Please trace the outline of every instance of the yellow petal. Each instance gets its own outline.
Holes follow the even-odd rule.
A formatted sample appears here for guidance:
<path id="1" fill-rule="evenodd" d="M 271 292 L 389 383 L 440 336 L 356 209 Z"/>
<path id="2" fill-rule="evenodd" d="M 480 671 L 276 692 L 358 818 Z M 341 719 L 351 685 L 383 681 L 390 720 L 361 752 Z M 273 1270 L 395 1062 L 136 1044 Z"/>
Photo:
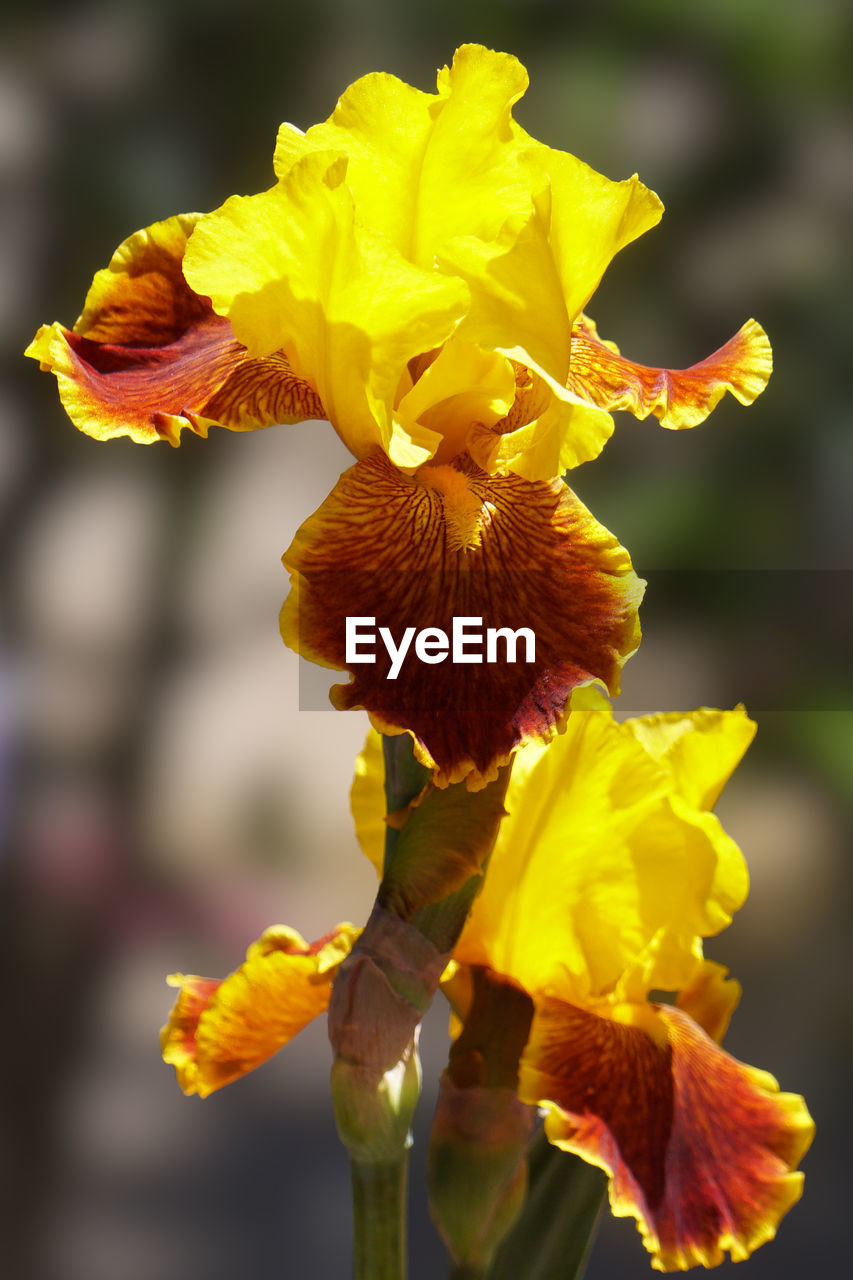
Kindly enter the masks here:
<path id="1" fill-rule="evenodd" d="M 709 1036 L 718 1043 L 722 1042 L 732 1015 L 740 1000 L 742 989 L 740 983 L 729 977 L 727 968 L 711 960 L 703 960 L 691 980 L 679 991 L 676 1001 L 676 1007 L 682 1010 Z"/>
<path id="2" fill-rule="evenodd" d="M 302 157 L 278 186 L 257 196 L 230 198 L 220 210 L 201 219 L 187 250 L 185 273 L 193 288 L 210 296 L 216 311 L 229 317 L 237 337 L 255 357 L 283 348 L 296 373 L 314 388 L 339 435 L 358 458 L 379 446 L 393 455 L 393 406 L 400 379 L 410 358 L 440 345 L 453 329 L 468 303 L 464 284 L 416 267 L 373 232 L 354 221 L 353 200 L 346 182 L 347 157 L 319 152 Z M 413 465 L 431 456 L 434 437 L 425 435 L 426 445 L 417 440 Z"/>
<path id="3" fill-rule="evenodd" d="M 636 175 L 620 182 L 609 180 L 571 154 L 535 143 L 533 154 L 548 174 L 551 199 L 548 236 L 561 282 L 567 313 L 574 320 L 583 309 L 616 253 L 656 224 L 661 218 L 663 206 L 656 194 L 641 183 Z"/>
<path id="4" fill-rule="evenodd" d="M 626 725 L 649 754 L 669 771 L 675 791 L 697 809 L 711 809 L 752 741 L 757 725 L 747 717 L 744 706 L 740 705 L 731 711 L 704 707 L 687 713 L 667 712 L 627 720 Z"/>
<path id="5" fill-rule="evenodd" d="M 550 194 L 547 190 L 535 195 L 529 211 L 507 219 L 496 238 L 488 241 L 470 234 L 461 236 L 444 248 L 438 258 L 443 269 L 465 279 L 473 301 L 460 327 L 460 335 L 487 348 L 524 351 L 529 358 L 522 361 L 530 367 L 540 367 L 564 387 L 569 369 L 572 321 L 548 233 Z"/>
<path id="6" fill-rule="evenodd" d="M 613 419 L 608 413 L 561 386 L 522 349 L 503 351 L 506 355 L 528 367 L 531 381 L 529 390 L 519 393 L 515 410 L 519 423 L 502 432 L 494 457 L 496 462 L 528 480 L 538 480 L 564 473 L 598 456 L 613 431 Z"/>
<path id="7" fill-rule="evenodd" d="M 350 793 L 350 803 L 359 845 L 381 879 L 384 863 L 386 823 L 384 819 L 386 806 L 384 786 L 384 761 L 381 735 L 372 727 L 368 733 L 364 746 L 355 763 L 355 774 Z"/>
<path id="8" fill-rule="evenodd" d="M 487 431 L 508 414 L 515 398 L 516 380 L 514 368 L 506 357 L 461 340 L 453 335 L 419 376 L 410 390 L 401 398 L 395 417 L 413 437 L 424 428 L 436 434 L 435 461 L 450 461 L 465 448 L 474 423 Z"/>
<path id="9" fill-rule="evenodd" d="M 546 1106 L 546 1134 L 552 1143 L 604 1169 L 610 1177 L 610 1200 L 614 1215 L 635 1217 L 654 1268 L 664 1272 L 719 1265 L 727 1253 L 741 1261 L 774 1235 L 780 1219 L 801 1195 L 802 1174 L 793 1172 L 812 1140 L 814 1126 L 801 1096 L 780 1093 L 774 1077 L 736 1061 L 722 1050 L 680 1010 L 665 1006 L 621 1010 L 618 1018 L 601 1017 L 553 998 L 538 1003 L 531 1036 L 522 1061 L 520 1096 Z"/>
<path id="10" fill-rule="evenodd" d="M 644 748 L 629 726 L 614 722 L 608 704 L 596 701 L 589 689 L 575 693 L 565 732 L 545 748 L 530 743 L 517 754 L 506 800 L 508 813 L 498 837 L 483 890 L 476 901 L 455 953 L 458 961 L 486 965 L 514 979 L 531 992 L 551 991 L 584 1003 L 613 991 L 620 982 L 634 998 L 656 988 L 675 991 L 691 979 L 702 954 L 699 939 L 721 930 L 746 896 L 748 880 L 740 852 L 713 815 L 691 807 L 674 789 L 670 772 Z"/>
<path id="11" fill-rule="evenodd" d="M 327 1008 L 333 976 L 360 932 L 350 924 L 343 924 L 311 945 L 295 931 L 285 926 L 272 926 L 248 950 L 244 965 L 222 981 L 177 974 L 168 979 L 181 990 L 161 1037 L 163 1061 L 175 1066 L 178 1082 L 185 1093 L 204 1097 L 263 1063 Z"/>
<path id="12" fill-rule="evenodd" d="M 439 248 L 462 234 L 491 238 L 510 214 L 527 209 L 531 182 L 518 160 L 520 149 L 510 130 L 510 110 L 528 85 L 526 72 L 514 57 L 469 44 L 458 49 L 451 68 L 439 72 L 437 94 L 424 93 L 385 73 L 372 73 L 355 82 L 343 93 L 331 118 L 300 135 L 287 125 L 280 130 L 275 159 L 277 175 L 284 178 L 307 149 L 345 152 L 349 159 L 348 180 L 361 218 L 412 261 L 431 271 Z"/>
<path id="13" fill-rule="evenodd" d="M 569 374 L 573 322 L 598 284 L 613 255 L 659 220 L 662 210 L 659 199 L 635 178 L 615 184 L 570 155 L 535 143 L 515 127 L 515 135 L 519 142 L 519 163 L 530 175 L 530 206 L 517 213 L 507 207 L 501 231 L 489 239 L 463 232 L 437 253 L 443 269 L 462 276 L 470 288 L 472 304 L 460 330 L 463 336 L 490 348 L 525 350 L 530 366 L 539 368 L 564 388 Z"/>

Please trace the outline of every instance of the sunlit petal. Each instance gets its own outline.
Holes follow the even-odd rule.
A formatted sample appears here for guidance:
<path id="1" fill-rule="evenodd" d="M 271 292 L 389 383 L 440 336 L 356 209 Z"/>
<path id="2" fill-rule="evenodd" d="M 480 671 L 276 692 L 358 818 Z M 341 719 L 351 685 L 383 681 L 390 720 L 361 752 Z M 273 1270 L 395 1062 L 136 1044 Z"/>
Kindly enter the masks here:
<path id="1" fill-rule="evenodd" d="M 528 87 L 527 73 L 515 57 L 469 44 L 458 49 L 451 67 L 438 72 L 438 93 L 424 93 L 385 73 L 372 73 L 358 80 L 343 93 L 331 117 L 302 135 L 286 124 L 279 132 L 275 158 L 276 174 L 285 179 L 298 159 L 311 150 L 345 152 L 349 159 L 347 179 L 361 217 L 410 261 L 431 270 L 439 248 L 462 234 L 491 239 L 509 214 L 526 210 L 530 202 L 530 177 L 519 161 L 522 151 L 511 126 L 511 108 Z"/>
<path id="2" fill-rule="evenodd" d="M 230 318 L 236 335 L 256 358 L 283 349 L 296 373 L 314 388 L 338 433 L 357 458 L 381 446 L 400 465 L 417 466 L 433 453 L 436 441 L 432 432 L 416 439 L 394 432 L 393 407 L 402 372 L 411 358 L 439 346 L 449 336 L 467 305 L 467 290 L 462 282 L 416 266 L 355 218 L 352 193 L 346 183 L 347 156 L 318 151 L 301 157 L 278 186 L 257 196 L 231 198 L 217 211 L 203 218 L 194 233 L 186 255 L 185 272 L 192 287 L 211 297 L 217 312 Z"/>
<path id="3" fill-rule="evenodd" d="M 682 1010 L 712 1039 L 721 1044 L 729 1024 L 730 1019 L 741 998 L 742 990 L 740 983 L 730 977 L 728 968 L 706 958 L 698 967 L 692 978 L 679 992 L 675 1001 L 676 1007 Z"/>
<path id="4" fill-rule="evenodd" d="M 353 784 L 350 793 L 350 802 L 357 838 L 362 850 L 381 878 L 384 860 L 386 826 L 385 821 L 385 769 L 381 735 L 371 727 L 368 733 L 364 746 L 356 761 Z"/>
<path id="5" fill-rule="evenodd" d="M 692 979 L 701 956 L 701 938 L 720 932 L 747 895 L 748 880 L 743 857 L 714 815 L 690 806 L 678 793 L 670 773 L 636 738 L 631 725 L 614 722 L 608 703 L 593 690 L 576 691 L 565 732 L 545 747 L 530 743 L 517 754 L 506 799 L 507 814 L 492 855 L 487 880 L 473 907 L 455 954 L 460 961 L 488 966 L 516 980 L 529 991 L 553 991 L 570 1000 L 595 1000 L 620 985 L 631 998 L 641 998 L 651 989 L 678 990 Z"/>
<path id="6" fill-rule="evenodd" d="M 668 770 L 677 793 L 697 808 L 708 810 L 714 806 L 725 784 L 739 763 L 755 735 L 756 725 L 747 715 L 744 707 L 740 705 L 732 710 L 701 708 L 687 713 L 669 712 L 634 718 L 626 721 L 626 726 L 651 756 Z"/>

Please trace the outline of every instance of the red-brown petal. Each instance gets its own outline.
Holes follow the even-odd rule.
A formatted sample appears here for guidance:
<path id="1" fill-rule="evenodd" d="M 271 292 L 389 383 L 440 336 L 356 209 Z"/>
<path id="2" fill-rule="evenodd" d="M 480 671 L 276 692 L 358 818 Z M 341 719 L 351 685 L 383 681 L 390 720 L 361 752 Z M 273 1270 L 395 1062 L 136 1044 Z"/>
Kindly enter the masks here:
<path id="1" fill-rule="evenodd" d="M 462 454 L 452 464 L 425 467 L 413 478 L 398 472 L 385 456 L 377 453 L 351 467 L 316 513 L 301 527 L 283 561 L 292 572 L 292 590 L 281 616 L 285 642 L 311 660 L 352 671 L 352 683 L 334 688 L 331 698 L 339 708 L 366 707 L 382 730 L 411 730 L 424 762 L 437 766 L 439 786 L 466 778 L 472 790 L 487 783 L 519 744 L 530 738 L 546 738 L 560 725 L 573 687 L 597 678 L 617 693 L 620 667 L 639 642 L 637 610 L 642 588 L 626 553 L 561 481 L 531 482 L 514 475 L 488 476 Z M 527 662 L 524 642 L 519 642 L 518 661 L 507 663 L 501 640 L 497 662 L 425 664 L 414 655 L 414 643 L 395 680 L 388 678 L 391 664 L 377 629 L 385 626 L 398 644 L 406 628 L 437 627 L 451 637 L 453 616 L 482 619 L 482 628 L 530 628 L 535 634 L 535 661 Z M 346 661 L 345 621 L 348 616 L 376 618 L 375 664 L 365 665 Z"/>
<path id="2" fill-rule="evenodd" d="M 592 322 L 584 317 L 573 326 L 568 388 L 605 410 L 623 409 L 642 419 L 653 413 L 665 428 L 680 429 L 695 426 L 707 417 L 728 390 L 743 404 L 751 404 L 766 386 L 772 371 L 772 353 L 766 334 L 756 321 L 750 320 L 726 343 L 712 355 L 684 370 L 648 367 L 625 359 L 609 344 L 600 339 Z"/>
<path id="3" fill-rule="evenodd" d="M 605 1169 L 610 1176 L 610 1200 L 615 1215 L 636 1217 L 655 1269 L 669 1271 L 720 1264 L 727 1252 L 737 1261 L 774 1236 L 779 1220 L 801 1195 L 802 1174 L 793 1172 L 812 1139 L 813 1125 L 801 1097 L 779 1093 L 775 1079 L 730 1057 L 680 1010 L 667 1006 L 637 1007 L 626 1021 L 614 1021 L 548 997 L 540 1003 L 522 1066 L 521 1097 L 549 1105 L 546 1132 L 552 1142 Z"/>
<path id="4" fill-rule="evenodd" d="M 109 266 L 95 276 L 82 315 L 71 331 L 58 324 L 42 327 L 27 352 L 57 376 L 61 399 L 77 428 L 101 440 L 126 434 L 141 444 L 165 438 L 176 445 L 185 426 L 203 437 L 213 424 L 243 431 L 282 422 L 325 416 L 315 391 L 296 375 L 280 352 L 261 359 L 248 359 L 245 348 L 235 340 L 229 321 L 214 314 L 209 300 L 194 293 L 183 278 L 182 263 L 187 241 L 199 215 L 183 215 L 166 220 L 135 234 L 118 249 Z"/>

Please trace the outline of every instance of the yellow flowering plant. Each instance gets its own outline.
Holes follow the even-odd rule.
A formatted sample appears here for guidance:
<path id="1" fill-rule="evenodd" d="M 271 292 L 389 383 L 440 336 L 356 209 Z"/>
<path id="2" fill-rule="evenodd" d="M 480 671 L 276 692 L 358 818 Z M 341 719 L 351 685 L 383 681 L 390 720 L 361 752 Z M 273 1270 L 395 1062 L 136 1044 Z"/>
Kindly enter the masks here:
<path id="1" fill-rule="evenodd" d="M 360 840 L 381 878 L 375 908 L 362 931 L 345 923 L 312 944 L 287 926 L 271 927 L 225 981 L 176 975 L 180 993 L 161 1039 L 184 1091 L 204 1096 L 256 1067 L 328 1006 L 335 1114 L 353 1166 L 356 1276 L 393 1279 L 405 1273 L 403 1196 L 411 1116 L 419 1093 L 418 1024 L 439 984 L 451 1002 L 454 1040 L 430 1150 L 431 1207 L 459 1276 L 499 1275 L 501 1246 L 526 1201 L 526 1143 L 541 1107 L 549 1143 L 607 1171 L 613 1212 L 636 1216 L 654 1266 L 667 1271 L 746 1256 L 771 1234 L 801 1188 L 795 1169 L 812 1133 L 803 1103 L 717 1047 L 739 989 L 702 956 L 701 940 L 725 927 L 747 892 L 743 859 L 710 810 L 753 733 L 742 711 L 659 716 L 616 724 L 603 693 L 618 694 L 621 667 L 639 643 L 640 582 L 625 551 L 562 479 L 605 447 L 617 408 L 676 430 L 701 423 L 727 391 L 747 405 L 764 389 L 772 368 L 768 338 L 752 319 L 712 355 L 685 370 L 644 367 L 624 358 L 584 310 L 613 256 L 660 219 L 662 203 L 636 176 L 617 183 L 530 137 L 511 116 L 528 78 L 514 57 L 468 44 L 427 94 L 383 73 L 365 76 L 345 91 L 328 120 L 305 131 L 282 124 L 274 151 L 275 185 L 257 195 L 232 197 L 214 213 L 178 215 L 131 235 L 95 278 L 75 326 L 44 325 L 26 352 L 56 376 L 62 401 L 76 427 L 101 441 L 125 434 L 140 444 L 311 419 L 328 421 L 355 457 L 283 556 L 292 581 L 280 620 L 284 642 L 308 659 L 351 676 L 329 694 L 338 709 L 366 708 L 375 729 L 358 764 L 352 805 Z M 378 623 L 386 651 L 358 652 L 352 624 Z M 473 622 L 488 636 L 486 661 L 464 648 Z"/>

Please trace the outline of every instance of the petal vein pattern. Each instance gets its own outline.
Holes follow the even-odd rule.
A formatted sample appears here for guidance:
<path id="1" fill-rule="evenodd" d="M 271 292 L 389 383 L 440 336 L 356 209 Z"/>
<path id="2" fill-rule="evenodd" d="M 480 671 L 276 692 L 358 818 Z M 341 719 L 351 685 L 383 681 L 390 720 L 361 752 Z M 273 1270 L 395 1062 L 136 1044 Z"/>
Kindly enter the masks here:
<path id="1" fill-rule="evenodd" d="M 400 473 L 379 453 L 347 470 L 319 510 L 303 525 L 283 559 L 291 574 L 291 592 L 281 614 L 282 635 L 289 646 L 319 664 L 352 671 L 352 683 L 333 689 L 333 701 L 339 708 L 367 707 L 375 724 L 387 731 L 411 730 L 422 762 L 436 767 L 438 786 L 466 779 L 471 790 L 486 784 L 522 741 L 548 738 L 562 725 L 572 688 L 597 680 L 616 693 L 621 665 L 639 643 L 637 611 L 642 589 L 625 552 L 560 481 L 531 483 L 516 476 L 489 476 L 463 455 L 451 464 L 423 467 L 413 479 Z M 451 635 L 454 617 L 480 618 L 482 628 L 528 628 L 535 633 L 535 659 L 432 666 L 411 657 L 392 681 L 387 656 L 377 649 L 376 662 L 365 666 L 346 661 L 346 617 L 373 617 L 397 639 L 409 628 L 436 627 Z"/>
<path id="2" fill-rule="evenodd" d="M 687 369 L 677 370 L 654 368 L 637 364 L 620 356 L 614 345 L 600 339 L 593 323 L 584 317 L 572 331 L 571 364 L 568 387 L 604 409 L 625 409 L 641 420 L 652 413 L 668 429 L 685 429 L 703 422 L 728 390 L 743 404 L 750 405 L 765 388 L 772 371 L 772 353 L 766 334 L 756 321 L 750 320 L 715 353 Z"/>
<path id="3" fill-rule="evenodd" d="M 719 1265 L 727 1252 L 738 1262 L 774 1236 L 779 1219 L 801 1196 L 803 1174 L 793 1172 L 811 1142 L 813 1127 L 801 1097 L 780 1092 L 772 1076 L 742 1064 L 723 1051 L 679 1009 L 649 1005 L 637 1026 L 591 1013 L 553 999 L 541 1000 L 522 1064 L 520 1096 L 546 1105 L 546 1134 L 554 1144 L 604 1168 L 610 1176 L 610 1205 L 617 1216 L 635 1216 L 656 1270 L 672 1271 Z"/>

